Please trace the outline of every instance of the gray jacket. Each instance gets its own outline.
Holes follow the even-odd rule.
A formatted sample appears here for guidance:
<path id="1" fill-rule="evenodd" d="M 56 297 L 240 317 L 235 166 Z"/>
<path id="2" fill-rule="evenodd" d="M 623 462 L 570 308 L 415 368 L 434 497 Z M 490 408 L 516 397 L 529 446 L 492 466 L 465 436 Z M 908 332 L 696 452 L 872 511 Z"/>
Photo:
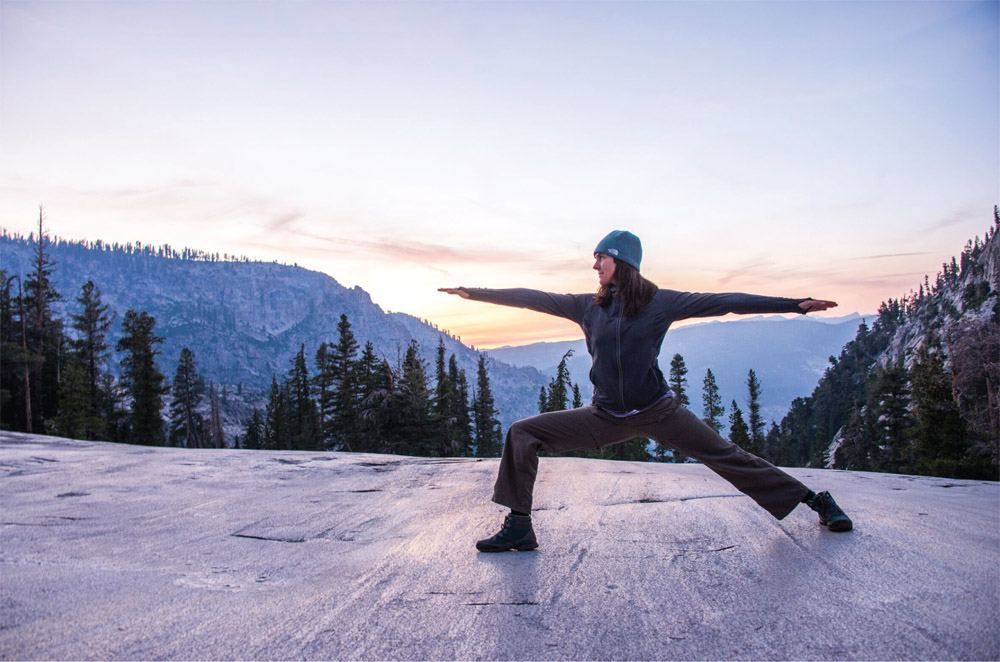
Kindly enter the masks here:
<path id="1" fill-rule="evenodd" d="M 657 361 L 664 336 L 672 323 L 686 318 L 718 316 L 726 314 L 803 313 L 799 305 L 804 299 L 779 298 L 737 293 L 720 294 L 683 292 L 659 289 L 649 304 L 638 314 L 630 319 L 623 316 L 620 299 L 616 295 L 608 306 L 602 307 L 594 304 L 594 294 L 557 294 L 528 289 L 487 289 L 462 287 L 473 300 L 528 309 L 569 319 L 579 324 L 584 332 L 587 348 L 592 358 L 590 378 L 594 386 L 593 404 L 610 411 L 625 412 L 646 408 L 669 391 Z"/>

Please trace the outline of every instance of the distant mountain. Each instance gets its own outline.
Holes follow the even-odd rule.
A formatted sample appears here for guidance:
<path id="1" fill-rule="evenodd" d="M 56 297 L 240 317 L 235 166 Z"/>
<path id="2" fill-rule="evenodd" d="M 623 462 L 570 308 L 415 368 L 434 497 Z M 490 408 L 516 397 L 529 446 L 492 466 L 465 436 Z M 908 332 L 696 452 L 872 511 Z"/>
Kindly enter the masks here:
<path id="1" fill-rule="evenodd" d="M 90 279 L 101 289 L 103 301 L 118 315 L 108 342 L 113 348 L 121 334 L 121 320 L 128 309 L 149 312 L 156 320 L 155 332 L 164 338 L 159 368 L 169 378 L 173 377 L 181 348 L 188 347 L 194 352 L 200 375 L 226 388 L 227 432 L 233 434 L 252 405 L 261 405 L 272 376 L 287 374 L 291 361 L 303 344 L 310 363 L 321 342 L 337 342 L 339 316 L 346 313 L 360 346 L 370 340 L 378 353 L 395 366 L 412 339 L 418 342 L 432 378 L 434 359 L 440 338 L 474 386 L 479 354 L 448 334 L 410 315 L 384 312 L 362 288 L 345 288 L 329 275 L 294 266 L 273 263 L 184 258 L 162 249 L 92 245 L 57 240 L 47 243 L 46 250 L 55 264 L 51 282 L 64 298 L 53 306 L 56 316 L 68 320 L 68 311 L 77 312 L 80 287 Z M 537 413 L 537 394 L 547 378 L 531 367 L 513 367 L 489 357 L 488 368 L 500 418 L 505 427 L 517 419 Z M 9 237 L 0 235 L 0 269 L 23 276 L 28 272 L 38 244 L 28 239 Z M 117 359 L 111 369 L 117 372 Z"/>
<path id="2" fill-rule="evenodd" d="M 759 316 L 733 321 L 715 321 L 680 327 L 668 331 L 659 359 L 661 369 L 667 376 L 672 357 L 678 353 L 683 356 L 688 370 L 688 395 L 691 400 L 690 409 L 700 415 L 702 407 L 702 386 L 707 369 L 712 370 L 728 413 L 731 401 L 735 400 L 746 412 L 747 389 L 746 382 L 749 370 L 753 368 L 762 386 L 762 410 L 766 420 L 778 421 L 785 415 L 792 400 L 811 392 L 829 364 L 829 356 L 838 354 L 845 343 L 854 338 L 859 325 L 866 320 L 860 314 L 834 318 L 799 316 L 791 319 L 778 316 Z M 567 361 L 573 380 L 578 383 L 585 400 L 591 396 L 592 387 L 589 381 L 590 358 L 582 340 L 501 347 L 489 351 L 493 357 L 511 365 L 534 367 L 546 374 L 553 374 L 556 366 L 567 350 L 574 350 L 574 355 Z"/>

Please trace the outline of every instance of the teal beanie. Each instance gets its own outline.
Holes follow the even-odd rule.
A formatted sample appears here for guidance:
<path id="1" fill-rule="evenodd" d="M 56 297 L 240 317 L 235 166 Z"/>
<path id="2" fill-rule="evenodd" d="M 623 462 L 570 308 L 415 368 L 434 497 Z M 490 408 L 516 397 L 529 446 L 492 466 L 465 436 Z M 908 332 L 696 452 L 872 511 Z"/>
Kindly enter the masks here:
<path id="1" fill-rule="evenodd" d="M 639 270 L 642 257 L 642 250 L 639 238 L 635 235 L 628 231 L 614 230 L 601 240 L 595 249 L 593 253 L 609 255 Z"/>

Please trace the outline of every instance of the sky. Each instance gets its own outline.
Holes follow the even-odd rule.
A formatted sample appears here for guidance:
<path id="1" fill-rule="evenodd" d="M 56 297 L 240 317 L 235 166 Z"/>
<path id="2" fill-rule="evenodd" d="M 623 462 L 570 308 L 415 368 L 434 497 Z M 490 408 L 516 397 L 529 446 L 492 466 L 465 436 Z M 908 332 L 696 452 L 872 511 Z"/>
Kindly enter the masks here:
<path id="1" fill-rule="evenodd" d="M 366 290 L 381 307 L 426 319 L 479 347 L 579 338 L 579 327 L 557 318 L 464 300 L 436 292 L 440 286 L 529 287 L 561 293 L 595 290 L 592 250 L 607 231 L 629 229 L 644 242 L 643 274 L 664 288 L 834 299 L 841 304 L 829 314 L 872 313 L 884 299 L 902 297 L 991 225 L 1000 196 L 1000 2 L 691 2 L 687 1 L 335 2 L 238 0 L 21 2 L 0 0 L 0 228 L 25 235 L 37 229 L 38 205 L 44 205 L 47 231 L 63 238 L 170 245 L 304 266 Z"/>

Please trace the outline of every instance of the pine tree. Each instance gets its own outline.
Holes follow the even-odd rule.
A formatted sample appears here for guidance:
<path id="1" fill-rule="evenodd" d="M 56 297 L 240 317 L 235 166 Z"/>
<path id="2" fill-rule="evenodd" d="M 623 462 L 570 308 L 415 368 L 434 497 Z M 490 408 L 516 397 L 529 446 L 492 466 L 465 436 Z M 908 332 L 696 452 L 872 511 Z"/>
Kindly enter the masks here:
<path id="1" fill-rule="evenodd" d="M 688 372 L 683 356 L 676 352 L 672 358 L 670 365 L 668 376 L 668 384 L 674 395 L 675 400 L 682 406 L 686 406 L 690 403 L 690 399 L 686 392 L 687 382 L 686 376 Z M 669 460 L 675 463 L 682 463 L 686 461 L 686 456 L 676 449 L 673 449 Z M 661 462 L 666 460 L 664 449 L 660 446 L 656 448 L 657 457 Z"/>
<path id="2" fill-rule="evenodd" d="M 773 464 L 775 463 L 778 455 L 778 449 L 781 441 L 780 428 L 778 424 L 772 420 L 765 439 L 765 452 L 763 457 Z"/>
<path id="3" fill-rule="evenodd" d="M 338 343 L 333 347 L 331 359 L 334 389 L 333 410 L 331 417 L 331 429 L 327 436 L 333 443 L 335 448 L 353 449 L 351 445 L 357 442 L 358 433 L 358 412 L 359 390 L 355 365 L 358 345 L 346 313 L 341 315 L 338 325 Z"/>
<path id="4" fill-rule="evenodd" d="M 744 419 L 742 412 L 734 399 L 731 404 L 731 413 L 729 417 L 730 426 L 729 435 L 729 440 L 733 443 L 742 448 L 751 452 L 751 441 L 748 427 Z"/>
<path id="5" fill-rule="evenodd" d="M 204 446 L 205 438 L 204 420 L 198 409 L 204 396 L 204 384 L 198 374 L 194 353 L 185 346 L 181 351 L 171 389 L 172 399 L 169 406 L 169 440 L 171 444 L 189 448 L 200 448 Z"/>
<path id="6" fill-rule="evenodd" d="M 456 437 L 458 433 L 454 412 L 457 398 L 456 385 L 452 380 L 446 368 L 445 349 L 442 336 L 440 336 L 436 354 L 435 369 L 436 384 L 432 404 L 434 419 L 436 423 L 439 445 L 438 454 L 442 456 L 459 455 L 459 446 Z"/>
<path id="7" fill-rule="evenodd" d="M 1000 323 L 1000 297 L 992 319 L 979 319 L 954 326 L 948 333 L 948 346 L 954 398 L 964 421 L 969 444 L 968 463 L 979 465 L 978 473 L 995 477 L 1000 474 Z"/>
<path id="8" fill-rule="evenodd" d="M 341 314 L 340 320 L 338 324 L 338 343 L 334 348 L 332 354 L 332 358 L 335 368 L 335 374 L 338 379 L 342 379 L 349 373 L 356 356 L 359 347 L 354 335 L 350 322 L 346 314 Z"/>
<path id="9" fill-rule="evenodd" d="M 675 353 L 671 360 L 668 376 L 668 385 L 675 399 L 680 405 L 685 406 L 691 403 L 686 391 L 687 381 L 686 376 L 688 371 L 682 355 Z M 682 463 L 686 461 L 686 456 L 676 449 L 671 449 L 668 457 L 666 447 L 657 444 L 654 451 L 654 459 L 659 462 L 667 462 Z"/>
<path id="10" fill-rule="evenodd" d="M 387 361 L 376 357 L 372 344 L 367 342 L 358 364 L 358 370 L 360 389 L 360 400 L 358 418 L 358 444 L 357 451 L 370 452 L 399 452 L 394 431 L 401 427 L 401 413 L 402 399 L 396 386 L 396 378 Z"/>
<path id="11" fill-rule="evenodd" d="M 242 437 L 242 447 L 249 449 L 259 449 L 263 447 L 264 425 L 259 409 L 255 407 L 252 412 L 251 416 L 245 421 L 245 431 Z"/>
<path id="12" fill-rule="evenodd" d="M 60 411 L 58 415 L 48 421 L 51 425 L 52 432 L 60 436 L 77 439 L 96 439 L 102 437 L 105 429 L 104 422 L 91 407 L 85 365 L 75 356 L 70 356 L 65 363 L 59 388 Z"/>
<path id="13" fill-rule="evenodd" d="M 318 416 L 315 404 L 311 398 L 311 384 L 305 354 L 305 348 L 303 343 L 293 360 L 287 378 L 289 438 L 290 449 L 299 450 L 322 450 L 321 437 L 318 427 Z"/>
<path id="14" fill-rule="evenodd" d="M 129 442 L 148 445 L 165 445 L 164 421 L 160 412 L 162 406 L 162 397 L 165 392 L 164 377 L 157 368 L 154 358 L 160 353 L 155 346 L 164 340 L 154 334 L 155 319 L 145 312 L 139 313 L 130 309 L 126 314 L 123 323 L 123 337 L 117 342 L 117 350 L 127 352 L 121 363 L 122 383 L 131 398 L 131 417 L 128 436 Z"/>
<path id="15" fill-rule="evenodd" d="M 879 367 L 875 371 L 871 395 L 868 399 L 867 407 L 871 414 L 872 439 L 871 446 L 870 469 L 874 471 L 889 472 L 898 472 L 902 466 L 911 463 L 910 451 L 911 447 L 909 432 L 913 424 L 909 411 L 910 407 L 909 376 L 901 361 L 883 368 Z"/>
<path id="16" fill-rule="evenodd" d="M 44 234 L 43 221 L 43 210 L 39 208 L 39 234 L 37 240 L 37 249 L 32 272 L 24 282 L 23 306 L 27 321 L 27 347 L 34 355 L 30 368 L 31 374 L 29 395 L 31 408 L 33 430 L 45 430 L 44 420 L 58 412 L 58 390 L 62 351 L 64 341 L 61 321 L 53 318 L 51 304 L 63 297 L 52 286 L 51 277 L 54 265 L 45 249 L 48 242 Z"/>
<path id="17" fill-rule="evenodd" d="M 109 356 L 109 349 L 106 340 L 108 331 L 112 323 L 113 319 L 108 306 L 102 303 L 101 290 L 91 280 L 82 286 L 80 296 L 76 299 L 82 309 L 80 313 L 71 314 L 72 328 L 76 331 L 77 337 L 71 344 L 85 371 L 86 383 L 86 400 L 85 405 L 90 416 L 100 418 L 100 404 L 104 396 L 100 391 L 102 368 Z M 101 434 L 95 430 L 90 434 Z"/>
<path id="18" fill-rule="evenodd" d="M 358 391 L 358 403 L 356 433 L 352 446 L 357 452 L 378 452 L 381 444 L 381 406 L 388 400 L 388 382 L 385 378 L 387 367 L 382 360 L 376 356 L 372 342 L 368 341 L 365 345 L 355 367 L 355 372 Z"/>
<path id="19" fill-rule="evenodd" d="M 473 406 L 473 414 L 475 433 L 476 457 L 499 457 L 502 450 L 502 438 L 501 427 L 490 384 L 485 357 L 480 353 L 478 364 L 476 393 Z"/>
<path id="20" fill-rule="evenodd" d="M 681 405 L 686 406 L 690 403 L 690 399 L 686 392 L 687 381 L 686 376 L 688 371 L 683 356 L 679 354 L 675 354 L 672 359 L 670 365 L 668 381 L 671 391 L 673 391 L 676 401 Z"/>
<path id="21" fill-rule="evenodd" d="M 12 389 L 17 379 L 16 367 L 9 354 L 17 349 L 10 283 L 6 270 L 0 269 L 0 429 L 14 429 L 13 404 L 14 393 Z"/>
<path id="22" fill-rule="evenodd" d="M 82 336 L 81 340 L 69 340 L 70 351 L 56 358 L 61 364 L 57 378 L 59 411 L 57 415 L 46 422 L 46 429 L 66 437 L 81 439 L 97 439 L 104 436 L 106 426 L 100 416 L 97 383 L 99 377 L 98 362 L 102 361 L 107 352 L 107 345 L 103 340 L 109 320 L 102 327 Z M 74 327 L 83 332 L 89 331 L 77 323 L 80 316 L 72 315 Z M 84 290 L 85 296 L 89 293 L 86 284 Z M 87 308 L 90 297 L 83 302 Z"/>
<path id="23" fill-rule="evenodd" d="M 5 270 L 0 270 L 0 348 L 0 423 L 3 429 L 9 429 L 32 432 L 31 400 L 27 395 L 30 391 L 30 375 L 34 361 L 34 353 L 27 349 L 27 323 L 20 275 L 9 276 Z M 11 284 L 15 279 L 19 285 L 16 299 L 12 293 Z"/>
<path id="24" fill-rule="evenodd" d="M 914 449 L 916 457 L 913 466 L 904 468 L 906 472 L 957 478 L 972 477 L 967 475 L 965 458 L 968 450 L 966 441 L 965 426 L 953 397 L 949 375 L 945 371 L 942 352 L 936 344 L 926 343 L 917 350 L 911 370 L 912 389 L 916 418 Z"/>
<path id="25" fill-rule="evenodd" d="M 100 378 L 100 388 L 101 400 L 99 404 L 100 416 L 106 426 L 105 438 L 110 441 L 117 442 L 127 442 L 127 424 L 128 412 L 126 406 L 126 398 L 122 383 L 116 381 L 113 375 L 109 373 L 103 373 Z"/>
<path id="26" fill-rule="evenodd" d="M 716 432 L 721 432 L 723 423 L 722 422 L 725 412 L 725 408 L 722 403 L 715 377 L 711 369 L 707 369 L 703 384 L 703 421 Z"/>
<path id="27" fill-rule="evenodd" d="M 363 402 L 377 390 L 384 388 L 384 363 L 375 353 L 373 343 L 368 340 L 365 345 L 356 366 L 356 370 L 359 401 Z"/>
<path id="28" fill-rule="evenodd" d="M 442 416 L 448 409 L 450 405 L 448 401 L 452 393 L 451 385 L 448 378 L 448 373 L 446 367 L 446 350 L 443 340 L 443 336 L 439 336 L 438 341 L 435 358 L 435 373 L 436 383 L 434 401 L 435 412 Z"/>
<path id="29" fill-rule="evenodd" d="M 458 368 L 456 356 L 452 353 L 449 358 L 449 380 L 452 385 L 454 395 L 450 417 L 454 422 L 455 455 L 466 457 L 472 455 L 472 421 L 470 413 L 469 392 L 468 380 L 464 371 Z"/>
<path id="30" fill-rule="evenodd" d="M 312 381 L 313 393 L 317 407 L 318 424 L 322 433 L 325 446 L 330 437 L 331 421 L 331 416 L 334 409 L 334 400 L 336 393 L 336 379 L 333 368 L 332 354 L 327 343 L 323 341 L 316 352 L 314 363 L 317 372 Z"/>
<path id="31" fill-rule="evenodd" d="M 567 361 L 573 354 L 573 350 L 569 350 L 562 357 L 557 367 L 556 374 L 549 383 L 547 393 L 544 389 L 540 397 L 540 408 L 542 413 L 565 410 L 569 404 L 573 385 L 571 381 Z M 544 407 L 542 402 L 544 396 Z"/>
<path id="32" fill-rule="evenodd" d="M 802 466 L 808 458 L 808 450 L 805 451 L 805 458 L 801 458 L 799 454 L 806 445 L 800 442 L 796 437 L 796 432 L 807 428 L 800 419 L 808 417 L 809 411 L 805 403 L 805 399 L 800 397 L 793 400 L 788 412 L 779 425 L 780 434 L 774 464 L 781 466 Z"/>
<path id="33" fill-rule="evenodd" d="M 424 362 L 419 356 L 419 344 L 414 340 L 408 345 L 402 367 L 402 373 L 399 381 L 397 394 L 400 418 L 398 427 L 394 431 L 394 443 L 405 454 L 421 456 L 435 456 L 437 449 L 437 427 L 431 413 L 430 391 Z"/>
<path id="34" fill-rule="evenodd" d="M 210 409 L 209 428 L 207 436 L 208 445 L 213 448 L 225 448 L 225 441 L 221 413 L 221 406 L 214 382 L 209 387 Z"/>
<path id="35" fill-rule="evenodd" d="M 750 446 L 746 449 L 758 456 L 763 456 L 765 451 L 765 423 L 761 414 L 760 397 L 760 384 L 752 368 L 748 374 L 747 382 L 748 390 L 748 405 Z"/>
<path id="36" fill-rule="evenodd" d="M 861 471 L 872 470 L 874 465 L 877 461 L 875 457 L 875 450 L 862 409 L 856 404 L 847 423 L 839 432 L 839 445 L 834 455 L 835 464 L 838 468 Z"/>
<path id="37" fill-rule="evenodd" d="M 264 417 L 262 448 L 269 450 L 291 450 L 291 430 L 287 389 L 278 383 L 277 378 L 273 375 Z"/>

